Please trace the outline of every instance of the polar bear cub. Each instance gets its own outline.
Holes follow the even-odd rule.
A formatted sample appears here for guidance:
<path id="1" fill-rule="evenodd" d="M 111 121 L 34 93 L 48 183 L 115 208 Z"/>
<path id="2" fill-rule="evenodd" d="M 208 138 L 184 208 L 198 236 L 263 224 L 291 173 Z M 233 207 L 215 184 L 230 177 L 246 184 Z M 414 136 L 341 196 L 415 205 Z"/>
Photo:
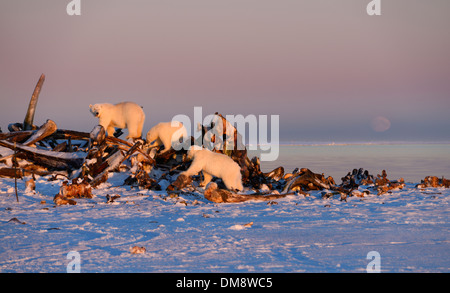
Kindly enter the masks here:
<path id="1" fill-rule="evenodd" d="M 147 146 L 159 145 L 158 146 L 164 145 L 164 151 L 160 152 L 163 153 L 169 151 L 173 143 L 179 142 L 180 138 L 187 138 L 187 131 L 185 127 L 181 122 L 177 121 L 173 121 L 171 122 L 163 122 L 159 123 L 149 130 L 146 136 Z"/>
<path id="2" fill-rule="evenodd" d="M 226 187 L 230 190 L 238 190 L 242 192 L 243 188 L 241 170 L 239 165 L 228 156 L 220 153 L 215 153 L 195 145 L 190 147 L 187 158 L 189 159 L 193 159 L 193 161 L 188 169 L 180 174 L 188 176 L 196 175 L 202 170 L 204 178 L 200 185 L 205 186 L 210 182 L 213 176 L 221 178 Z"/>
<path id="3" fill-rule="evenodd" d="M 94 116 L 99 118 L 99 125 L 103 126 L 106 131 L 108 136 L 113 136 L 115 129 L 115 127 L 124 129 L 125 128 L 129 129 L 127 139 L 134 138 L 141 138 L 143 126 L 145 119 L 145 114 L 141 106 L 133 102 L 123 102 L 114 105 L 109 103 L 103 103 L 90 105 L 90 111 Z"/>

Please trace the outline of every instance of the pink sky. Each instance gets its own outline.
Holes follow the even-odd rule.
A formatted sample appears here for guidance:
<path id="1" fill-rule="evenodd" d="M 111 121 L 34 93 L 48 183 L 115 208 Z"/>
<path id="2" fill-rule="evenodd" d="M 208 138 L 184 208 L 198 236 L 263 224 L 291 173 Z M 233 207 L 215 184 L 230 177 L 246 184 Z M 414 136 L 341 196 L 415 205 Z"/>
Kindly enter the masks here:
<path id="1" fill-rule="evenodd" d="M 53 0 L 28 1 L 22 0 L 9 0 L 0 2 L 0 93 L 1 105 L 0 126 L 5 131 L 10 122 L 22 122 L 33 89 L 41 73 L 47 74 L 34 121 L 39 125 L 49 118 L 54 120 L 60 128 L 90 131 L 97 122 L 88 109 L 89 103 L 135 101 L 144 107 L 147 118 L 144 132 L 159 121 L 170 121 L 175 114 L 193 115 L 193 106 L 203 106 L 203 113 L 219 111 L 224 114 L 280 114 L 281 141 L 336 140 L 450 140 L 450 35 L 448 31 L 450 24 L 450 0 L 412 0 L 382 1 L 382 16 L 368 16 L 365 9 L 370 0 L 279 0 L 275 1 L 255 0 L 188 0 L 131 1 L 81 0 L 82 16 L 67 16 L 66 5 L 71 1 Z M 373 119 L 380 116 L 385 117 L 391 121 L 390 130 L 375 132 L 370 125 Z"/>

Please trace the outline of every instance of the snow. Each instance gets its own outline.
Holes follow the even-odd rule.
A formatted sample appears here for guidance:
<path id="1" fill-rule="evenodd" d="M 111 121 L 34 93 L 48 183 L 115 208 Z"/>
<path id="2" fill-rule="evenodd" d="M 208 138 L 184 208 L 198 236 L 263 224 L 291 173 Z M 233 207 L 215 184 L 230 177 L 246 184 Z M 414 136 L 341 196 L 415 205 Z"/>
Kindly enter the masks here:
<path id="1" fill-rule="evenodd" d="M 338 196 L 322 200 L 320 191 L 310 192 L 311 196 L 293 195 L 271 202 L 251 202 L 218 204 L 207 201 L 200 192 L 170 197 L 166 192 L 132 188 L 122 185 L 127 173 L 111 173 L 109 180 L 93 190 L 94 199 L 76 199 L 77 205 L 56 206 L 52 200 L 59 190 L 63 179 L 49 181 L 50 176 L 36 178 L 36 191 L 26 191 L 25 180 L 18 180 L 19 203 L 15 202 L 14 179 L 0 179 L 0 272 L 65 272 L 70 260 L 66 256 L 73 250 L 80 254 L 81 272 L 308 272 L 366 272 L 368 252 L 377 251 L 380 255 L 381 272 L 450 272 L 449 202 L 450 189 L 438 188 L 417 189 L 411 182 L 403 189 L 379 196 L 371 194 L 364 198 L 350 197 L 346 201 L 340 201 Z M 129 249 L 136 246 L 146 248 L 144 253 L 132 254 Z M 106 203 L 108 195 L 121 195 L 111 203 Z M 360 191 L 367 189 L 362 185 Z"/>

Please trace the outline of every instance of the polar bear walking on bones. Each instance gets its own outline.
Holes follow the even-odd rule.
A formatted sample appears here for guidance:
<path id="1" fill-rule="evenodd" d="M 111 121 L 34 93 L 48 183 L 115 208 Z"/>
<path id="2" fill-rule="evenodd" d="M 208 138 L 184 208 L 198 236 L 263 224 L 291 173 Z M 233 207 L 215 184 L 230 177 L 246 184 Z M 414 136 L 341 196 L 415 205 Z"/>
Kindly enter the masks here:
<path id="1" fill-rule="evenodd" d="M 103 126 L 108 136 L 113 136 L 116 127 L 121 129 L 128 128 L 128 134 L 127 139 L 134 139 L 141 138 L 143 126 L 145 119 L 145 114 L 141 106 L 133 102 L 123 102 L 114 105 L 109 103 L 102 103 L 90 105 L 90 111 L 94 116 L 99 118 L 99 125 Z"/>
<path id="2" fill-rule="evenodd" d="M 210 182 L 213 176 L 220 178 L 228 189 L 233 191 L 236 190 L 242 191 L 243 189 L 241 170 L 239 165 L 228 156 L 220 153 L 212 152 L 199 146 L 194 145 L 189 148 L 187 158 L 188 160 L 193 159 L 189 169 L 179 174 L 189 176 L 196 175 L 201 171 L 202 171 L 204 178 L 200 185 L 205 186 Z"/>

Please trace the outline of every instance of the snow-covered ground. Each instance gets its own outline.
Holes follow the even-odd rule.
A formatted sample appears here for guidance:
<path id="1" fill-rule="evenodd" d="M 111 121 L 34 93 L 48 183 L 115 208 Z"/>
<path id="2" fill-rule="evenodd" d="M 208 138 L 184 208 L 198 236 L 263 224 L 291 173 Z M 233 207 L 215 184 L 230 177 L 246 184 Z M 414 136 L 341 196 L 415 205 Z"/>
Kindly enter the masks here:
<path id="1" fill-rule="evenodd" d="M 67 259 L 68 252 L 79 252 L 81 272 L 332 272 L 364 272 L 371 259 L 367 259 L 367 253 L 377 251 L 380 256 L 381 272 L 450 272 L 450 242 L 449 207 L 450 189 L 438 188 L 416 189 L 414 184 L 408 183 L 405 189 L 380 196 L 371 194 L 365 198 L 350 197 L 346 203 L 337 197 L 322 200 L 320 192 L 312 192 L 310 197 L 292 195 L 274 202 L 253 202 L 218 204 L 207 201 L 200 193 L 170 197 L 166 193 L 123 186 L 126 173 L 111 173 L 110 179 L 93 191 L 94 199 L 76 199 L 77 205 L 55 206 L 52 200 L 59 190 L 62 180 L 48 181 L 49 177 L 37 177 L 36 192 L 25 191 L 25 181 L 18 180 L 19 203 L 15 202 L 14 179 L 0 179 L 0 272 L 64 272 L 71 259 Z M 145 247 L 146 253 L 133 255 L 129 249 L 134 246 Z M 111 203 L 106 203 L 106 194 L 122 196 Z"/>

